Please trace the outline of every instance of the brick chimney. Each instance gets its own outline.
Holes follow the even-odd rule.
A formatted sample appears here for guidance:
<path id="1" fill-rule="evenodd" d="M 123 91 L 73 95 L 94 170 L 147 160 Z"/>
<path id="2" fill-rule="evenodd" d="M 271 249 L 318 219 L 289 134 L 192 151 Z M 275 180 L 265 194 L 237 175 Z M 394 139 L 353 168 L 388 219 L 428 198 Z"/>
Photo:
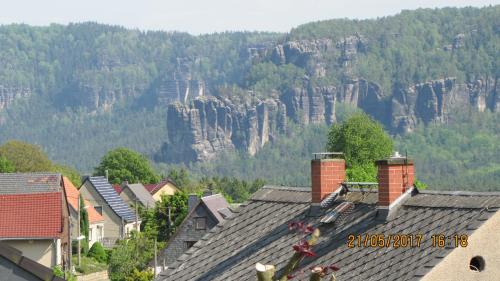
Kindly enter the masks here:
<path id="1" fill-rule="evenodd" d="M 312 191 L 312 203 L 319 203 L 327 196 L 338 189 L 345 180 L 346 175 L 345 172 L 345 160 L 341 158 L 343 153 L 313 153 L 315 159 L 311 160 L 311 169 Z"/>
<path id="2" fill-rule="evenodd" d="M 390 158 L 376 161 L 378 169 L 378 201 L 379 207 L 385 208 L 389 208 L 391 204 L 395 202 L 399 197 L 414 185 L 414 165 L 412 160 L 402 156 L 397 152 Z"/>

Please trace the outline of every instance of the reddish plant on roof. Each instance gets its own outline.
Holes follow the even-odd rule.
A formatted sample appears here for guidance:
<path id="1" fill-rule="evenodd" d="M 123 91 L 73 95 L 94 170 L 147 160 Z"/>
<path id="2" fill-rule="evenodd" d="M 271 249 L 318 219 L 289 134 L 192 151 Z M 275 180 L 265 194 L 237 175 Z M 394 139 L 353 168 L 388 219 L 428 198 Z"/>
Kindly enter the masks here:
<path id="1" fill-rule="evenodd" d="M 285 281 L 297 278 L 300 280 L 305 276 L 305 269 L 296 270 L 302 260 L 306 257 L 313 257 L 317 255 L 312 251 L 312 247 L 317 243 L 320 233 L 319 229 L 310 224 L 299 221 L 287 223 L 290 231 L 294 231 L 301 236 L 298 243 L 292 246 L 294 253 L 283 270 L 282 271 L 282 275 L 278 279 L 274 279 L 274 275 L 276 270 L 273 265 L 264 265 L 257 263 L 256 267 L 258 280 L 261 281 L 275 281 L 273 280 Z M 332 273 L 340 269 L 333 264 L 328 266 L 314 266 L 310 268 L 309 267 L 310 273 L 309 281 L 320 281 L 322 277 L 326 276 L 331 272 L 331 280 L 335 280 L 335 275 Z"/>
<path id="2" fill-rule="evenodd" d="M 307 224 L 307 226 L 304 222 L 300 222 L 300 221 L 298 222 L 290 222 L 288 225 L 290 231 L 295 230 L 300 233 L 309 234 L 313 233 L 314 229 L 315 229 L 311 224 Z"/>
<path id="3" fill-rule="evenodd" d="M 300 240 L 298 244 L 294 245 L 293 246 L 294 251 L 295 251 L 299 253 L 304 256 L 311 257 L 316 256 L 316 255 L 311 249 L 311 245 L 305 240 Z"/>

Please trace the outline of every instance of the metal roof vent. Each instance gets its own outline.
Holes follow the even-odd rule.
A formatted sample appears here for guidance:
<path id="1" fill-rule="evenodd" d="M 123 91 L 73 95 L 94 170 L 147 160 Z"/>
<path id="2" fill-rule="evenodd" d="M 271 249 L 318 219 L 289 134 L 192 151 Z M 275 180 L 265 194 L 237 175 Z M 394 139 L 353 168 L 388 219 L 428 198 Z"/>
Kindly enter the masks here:
<path id="1" fill-rule="evenodd" d="M 351 202 L 344 202 L 339 205 L 333 210 L 330 211 L 319 221 L 324 224 L 334 222 L 341 217 L 343 218 L 349 214 L 353 209 L 355 205 Z"/>
<path id="2" fill-rule="evenodd" d="M 321 208 L 325 209 L 331 207 L 336 201 L 339 196 L 345 195 L 348 191 L 347 187 L 346 187 L 342 184 L 340 188 L 333 192 L 331 194 L 324 198 L 320 204 Z"/>

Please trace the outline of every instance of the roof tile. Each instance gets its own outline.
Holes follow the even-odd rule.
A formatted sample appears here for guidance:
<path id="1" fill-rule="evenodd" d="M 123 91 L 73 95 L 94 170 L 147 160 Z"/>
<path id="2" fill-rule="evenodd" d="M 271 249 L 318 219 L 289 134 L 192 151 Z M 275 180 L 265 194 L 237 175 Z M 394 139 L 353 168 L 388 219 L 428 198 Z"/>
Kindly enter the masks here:
<path id="1" fill-rule="evenodd" d="M 0 238 L 56 238 L 60 237 L 62 229 L 62 196 L 61 192 L 50 192 L 48 193 L 14 194 L 8 194 L 0 195 Z"/>
<path id="2" fill-rule="evenodd" d="M 203 244 L 183 260 L 171 265 L 172 270 L 161 273 L 159 280 L 254 280 L 253 268 L 256 262 L 271 263 L 282 269 L 293 252 L 292 245 L 300 239 L 297 234 L 288 230 L 288 221 L 302 221 L 318 226 L 323 233 L 314 249 L 318 255 L 318 259 L 305 259 L 300 268 L 307 268 L 312 265 L 336 263 L 340 268 L 336 275 L 338 280 L 405 280 L 428 271 L 448 253 L 449 249 L 432 247 L 430 235 L 437 233 L 471 233 L 467 226 L 481 223 L 485 204 L 496 207 L 500 204 L 486 196 L 475 195 L 437 194 L 424 193 L 415 195 L 401 206 L 392 221 L 381 221 L 376 218 L 377 206 L 377 192 L 362 192 L 353 190 L 334 204 L 331 208 L 335 208 L 344 199 L 355 203 L 355 207 L 342 224 L 318 225 L 320 217 L 309 217 L 310 190 L 303 188 L 298 189 L 273 187 L 264 187 L 252 196 L 251 200 L 239 207 L 239 212 L 231 219 L 226 221 L 213 232 L 206 235 Z M 378 248 L 362 247 L 348 248 L 346 242 L 349 234 L 379 233 L 386 234 L 409 234 L 417 232 L 425 235 L 420 247 L 410 248 Z M 455 196 L 470 196 L 471 200 L 464 200 Z"/>
<path id="3" fill-rule="evenodd" d="M 133 222 L 136 218 L 135 214 L 123 200 L 116 192 L 106 179 L 107 178 L 100 176 L 95 177 L 89 177 L 88 180 L 94 187 L 99 194 L 103 197 L 106 202 L 117 215 L 122 218 L 127 222 Z"/>
<path id="4" fill-rule="evenodd" d="M 8 194 L 31 193 L 42 192 L 40 193 L 59 191 L 61 190 L 61 175 L 56 173 L 0 173 L 0 194 Z"/>

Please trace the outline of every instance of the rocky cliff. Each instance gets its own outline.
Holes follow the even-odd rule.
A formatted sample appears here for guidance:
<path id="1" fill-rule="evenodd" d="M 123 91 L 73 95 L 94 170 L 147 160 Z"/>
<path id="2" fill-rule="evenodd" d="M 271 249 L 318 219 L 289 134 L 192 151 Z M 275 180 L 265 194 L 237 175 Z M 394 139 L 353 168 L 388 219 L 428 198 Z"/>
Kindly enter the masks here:
<path id="1" fill-rule="evenodd" d="M 449 121 L 450 113 L 461 111 L 467 111 L 474 110 L 480 112 L 487 110 L 498 112 L 500 109 L 500 101 L 498 79 L 493 79 L 489 78 L 476 81 L 472 83 L 462 84 L 456 83 L 455 78 L 446 78 L 413 85 L 406 89 L 395 90 L 391 98 L 391 105 L 389 109 L 391 113 L 389 126 L 395 133 L 403 133 L 410 132 L 420 123 L 427 125 L 430 123 L 445 123 Z"/>
<path id="2" fill-rule="evenodd" d="M 340 103 L 359 108 L 385 124 L 393 133 L 411 132 L 418 124 L 446 123 L 450 114 L 457 110 L 498 111 L 500 103 L 498 92 L 498 80 L 489 79 L 467 84 L 457 84 L 454 78 L 446 78 L 413 85 L 405 89 L 399 89 L 389 96 L 385 95 L 377 84 L 363 79 L 354 79 L 346 81 L 341 86 L 315 87 L 307 85 L 290 89 L 276 98 L 260 99 L 254 98 L 242 104 L 233 102 L 229 99 L 215 96 L 199 97 L 186 104 L 173 103 L 168 106 L 167 115 L 167 140 L 163 146 L 159 158 L 164 161 L 177 162 L 202 161 L 212 159 L 221 151 L 238 149 L 253 155 L 268 142 L 271 142 L 287 130 L 287 122 L 291 121 L 301 124 L 331 124 L 336 122 L 335 104 Z"/>
<path id="3" fill-rule="evenodd" d="M 209 96 L 210 97 L 198 97 L 187 104 L 173 103 L 168 106 L 167 113 L 167 126 L 168 130 L 167 142 L 163 145 L 160 157 L 169 161 L 180 162 L 185 162 L 199 160 L 208 160 L 213 158 L 222 151 L 236 149 L 243 150 L 252 155 L 256 153 L 264 144 L 275 139 L 277 135 L 286 129 L 286 116 L 285 105 L 278 100 L 269 99 L 261 100 L 252 100 L 245 104 L 237 105 L 227 99 Z"/>
<path id="4" fill-rule="evenodd" d="M 0 85 L 0 111 L 6 108 L 10 105 L 16 100 L 23 98 L 29 97 L 32 93 L 31 89 L 27 88 L 11 87 L 6 87 L 2 85 Z"/>

